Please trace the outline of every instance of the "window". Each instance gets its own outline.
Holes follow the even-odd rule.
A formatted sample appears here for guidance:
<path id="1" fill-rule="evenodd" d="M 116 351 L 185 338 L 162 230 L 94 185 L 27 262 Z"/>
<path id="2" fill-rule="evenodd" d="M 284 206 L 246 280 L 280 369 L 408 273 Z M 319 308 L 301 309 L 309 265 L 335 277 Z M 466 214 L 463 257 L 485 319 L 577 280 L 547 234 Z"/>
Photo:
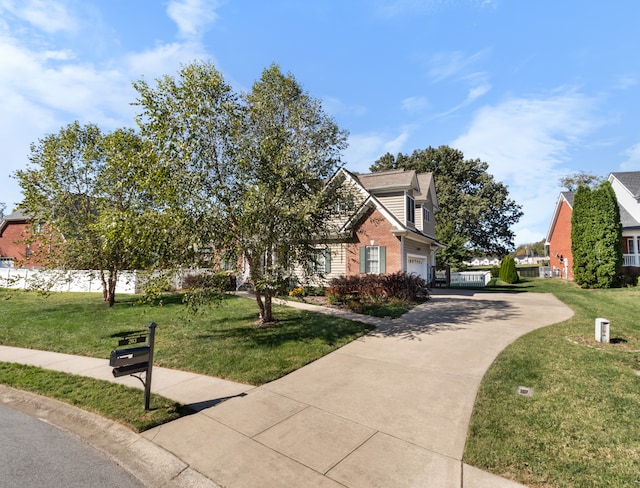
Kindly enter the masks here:
<path id="1" fill-rule="evenodd" d="M 407 194 L 406 199 L 406 216 L 407 222 L 414 223 L 415 223 L 415 202 L 413 198 Z"/>
<path id="2" fill-rule="evenodd" d="M 635 239 L 632 237 L 628 238 L 627 239 L 627 253 L 630 254 L 634 254 L 636 253 L 635 246 Z"/>
<path id="3" fill-rule="evenodd" d="M 310 267 L 312 272 L 316 274 L 325 274 L 331 272 L 331 253 L 329 249 L 321 249 L 316 252 L 311 263 Z"/>
<path id="4" fill-rule="evenodd" d="M 360 273 L 365 274 L 384 274 L 386 271 L 386 246 L 364 246 L 360 248 Z"/>
<path id="5" fill-rule="evenodd" d="M 431 221 L 431 214 L 428 208 L 427 208 L 423 206 L 422 209 L 423 217 L 423 221 L 427 223 L 430 223 Z"/>
<path id="6" fill-rule="evenodd" d="M 25 254 L 27 258 L 31 256 L 32 252 L 30 245 L 27 245 L 26 248 L 26 252 Z"/>
<path id="7" fill-rule="evenodd" d="M 39 222 L 34 224 L 33 225 L 33 233 L 35 234 L 39 234 L 43 232 L 44 227 L 44 223 L 43 222 Z"/>

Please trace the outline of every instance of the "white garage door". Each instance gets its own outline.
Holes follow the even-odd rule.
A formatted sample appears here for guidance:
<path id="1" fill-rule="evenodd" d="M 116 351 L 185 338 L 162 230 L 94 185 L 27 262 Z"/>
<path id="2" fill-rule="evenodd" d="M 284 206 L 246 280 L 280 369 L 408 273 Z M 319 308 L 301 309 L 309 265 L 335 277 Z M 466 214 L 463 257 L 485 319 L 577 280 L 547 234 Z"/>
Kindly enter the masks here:
<path id="1" fill-rule="evenodd" d="M 409 274 L 414 273 L 424 277 L 426 276 L 426 258 L 422 258 L 411 256 L 407 257 L 407 273 Z"/>

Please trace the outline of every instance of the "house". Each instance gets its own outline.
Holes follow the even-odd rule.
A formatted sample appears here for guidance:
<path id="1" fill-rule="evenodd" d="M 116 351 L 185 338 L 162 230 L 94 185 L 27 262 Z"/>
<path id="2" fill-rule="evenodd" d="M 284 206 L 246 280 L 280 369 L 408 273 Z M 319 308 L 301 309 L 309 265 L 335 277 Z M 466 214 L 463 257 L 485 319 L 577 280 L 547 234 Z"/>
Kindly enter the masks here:
<path id="1" fill-rule="evenodd" d="M 432 173 L 417 173 L 412 170 L 395 170 L 357 175 L 342 168 L 333 176 L 331 183 L 345 185 L 354 196 L 351 208 L 341 214 L 336 233 L 323 243 L 317 266 L 324 276 L 321 281 L 325 283 L 333 277 L 363 274 L 386 274 L 398 272 L 414 273 L 431 282 L 435 274 L 435 253 L 442 245 L 435 239 L 435 217 L 438 207 L 434 180 Z"/>
<path id="2" fill-rule="evenodd" d="M 0 267 L 14 267 L 18 262 L 24 267 L 38 267 L 44 264 L 38 259 L 39 247 L 37 239 L 27 244 L 26 240 L 29 239 L 43 231 L 43 224 L 33 224 L 28 217 L 21 209 L 17 209 L 12 213 L 4 217 L 0 223 Z"/>
<path id="3" fill-rule="evenodd" d="M 611 173 L 608 178 L 616 195 L 619 207 L 622 227 L 623 247 L 623 273 L 633 276 L 639 276 L 640 270 L 640 171 L 633 172 L 621 172 Z"/>
<path id="4" fill-rule="evenodd" d="M 546 239 L 545 244 L 549 258 L 549 266 L 554 270 L 558 270 L 564 278 L 573 280 L 573 262 L 571 250 L 571 222 L 573 207 L 573 200 L 575 192 L 571 191 L 561 192 L 557 201 L 550 227 Z"/>
<path id="5" fill-rule="evenodd" d="M 611 184 L 615 194 L 620 211 L 623 240 L 623 266 L 621 273 L 633 276 L 638 276 L 640 272 L 640 171 L 633 172 L 616 172 L 609 175 L 608 180 Z M 573 279 L 573 263 L 571 249 L 571 221 L 574 192 L 562 192 L 558 198 L 545 244 L 548 249 L 550 265 L 554 270 L 558 270 L 564 278 Z"/>
<path id="6" fill-rule="evenodd" d="M 468 261 L 464 261 L 463 263 L 468 266 L 497 266 L 501 264 L 501 259 L 495 256 L 487 256 L 483 257 L 475 257 Z"/>

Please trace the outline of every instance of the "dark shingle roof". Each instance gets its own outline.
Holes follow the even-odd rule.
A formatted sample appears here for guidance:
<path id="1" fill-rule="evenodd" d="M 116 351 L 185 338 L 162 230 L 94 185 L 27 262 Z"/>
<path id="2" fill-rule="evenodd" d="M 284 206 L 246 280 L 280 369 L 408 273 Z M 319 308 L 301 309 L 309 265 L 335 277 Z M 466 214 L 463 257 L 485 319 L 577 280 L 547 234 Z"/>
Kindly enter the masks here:
<path id="1" fill-rule="evenodd" d="M 566 192 L 562 192 L 563 197 L 565 198 L 571 207 L 573 207 L 573 203 L 575 192 L 573 191 L 564 191 Z"/>
<path id="2" fill-rule="evenodd" d="M 640 196 L 640 171 L 634 171 L 630 172 L 615 172 L 611 174 L 626 187 L 631 193 L 634 197 L 639 198 Z"/>

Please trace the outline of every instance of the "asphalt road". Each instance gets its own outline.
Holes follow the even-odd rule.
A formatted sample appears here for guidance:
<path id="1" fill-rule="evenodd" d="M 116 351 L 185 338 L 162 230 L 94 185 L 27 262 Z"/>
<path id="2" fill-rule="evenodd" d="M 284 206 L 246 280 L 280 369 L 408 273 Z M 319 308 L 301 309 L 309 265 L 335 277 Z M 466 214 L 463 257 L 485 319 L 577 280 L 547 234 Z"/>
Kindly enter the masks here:
<path id="1" fill-rule="evenodd" d="M 0 487 L 5 488 L 24 488 L 37 487 L 60 488 L 88 487 L 95 488 L 144 488 L 141 483 L 98 451 L 75 437 L 46 422 L 0 404 Z"/>

